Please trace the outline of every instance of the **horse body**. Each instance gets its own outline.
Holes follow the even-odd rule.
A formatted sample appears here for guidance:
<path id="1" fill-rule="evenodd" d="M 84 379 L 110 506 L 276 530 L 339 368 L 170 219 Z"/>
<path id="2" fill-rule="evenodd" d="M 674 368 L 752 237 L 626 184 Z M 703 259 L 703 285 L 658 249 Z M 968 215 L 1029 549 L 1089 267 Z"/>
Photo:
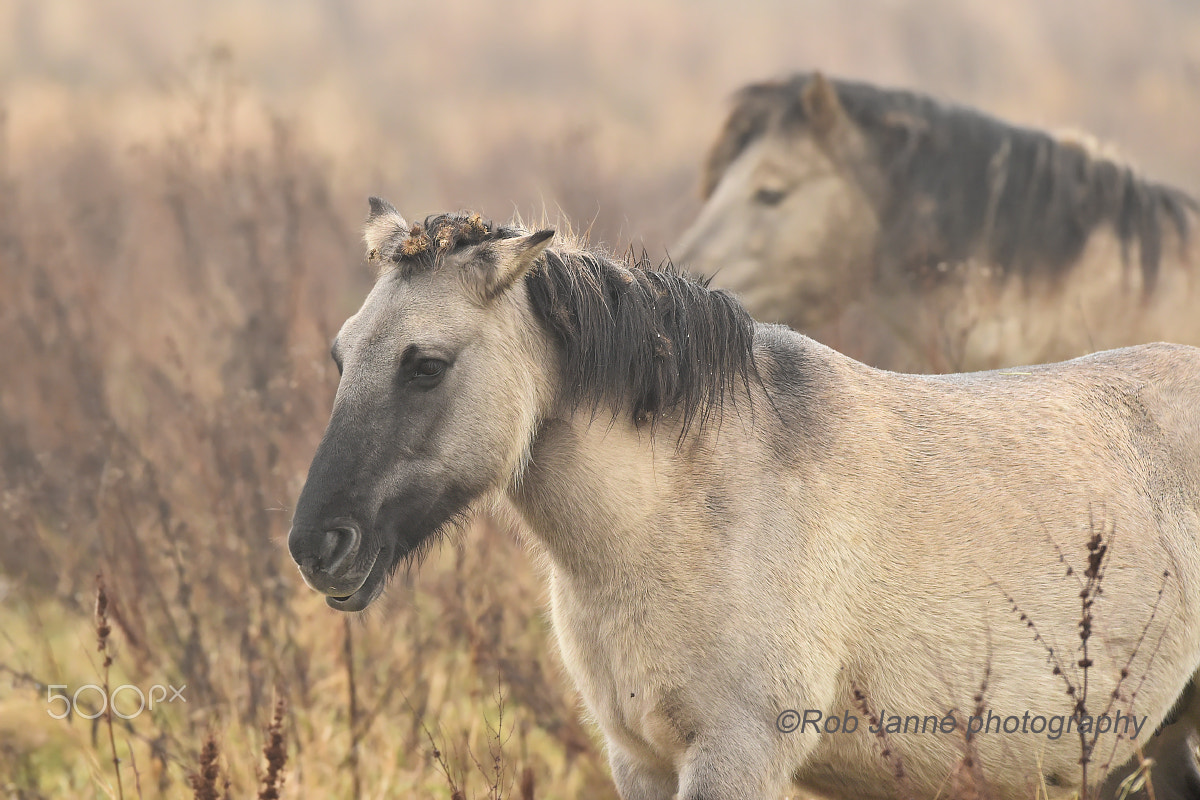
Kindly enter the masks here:
<path id="1" fill-rule="evenodd" d="M 988 706 L 1001 714 L 1070 714 L 1071 701 L 1046 652 L 1018 616 L 1046 622 L 1047 643 L 1070 666 L 1079 643 L 1073 623 L 1079 615 L 1077 583 L 1064 575 L 1061 552 L 1079 573 L 1096 515 L 1118 521 L 1097 627 L 1120 632 L 1092 646 L 1104 653 L 1090 677 L 1093 702 L 1104 706 L 1163 585 L 1146 574 L 1145 564 L 1170 564 L 1179 584 L 1158 658 L 1200 665 L 1200 622 L 1186 610 L 1200 602 L 1200 572 L 1193 557 L 1200 530 L 1200 416 L 1188 398 L 1200 390 L 1200 351 L 1183 347 L 1119 351 L 1018 375 L 990 374 L 947 380 L 888 374 L 864 367 L 794 333 L 761 327 L 756 354 L 768 379 L 754 407 L 678 452 L 643 432 L 585 416 L 543 430 L 514 501 L 550 555 L 554 622 L 566 664 L 611 744 L 624 797 L 644 796 L 628 787 L 670 785 L 677 774 L 736 796 L 766 796 L 791 774 L 812 787 L 855 797 L 894 796 L 894 776 L 870 735 L 778 733 L 773 720 L 786 707 L 866 717 L 854 691 L 864 691 L 873 713 L 966 718 L 986 677 Z M 893 746 L 916 796 L 934 796 L 965 752 L 963 740 L 926 734 L 895 735 Z M 1037 780 L 1027 745 L 997 734 L 977 739 L 978 759 L 1001 797 L 1030 797 Z M 1191 675 L 1185 671 L 1138 692 L 1148 737 Z M 1043 752 L 1041 768 L 1053 787 L 1073 788 L 1078 778 L 1078 742 L 1073 738 Z M 772 412 L 770 395 L 781 412 L 784 431 L 761 431 Z M 696 762 L 707 746 L 720 751 L 721 764 Z M 796 396 L 793 375 L 802 375 L 811 390 Z M 746 773 L 765 776 L 750 794 Z M 1128 741 L 1115 754 L 1117 764 L 1132 752 Z"/>
<path id="2" fill-rule="evenodd" d="M 1147 181 L 1088 145 L 1013 126 L 966 109 L 945 106 L 919 95 L 845 81 L 830 81 L 817 74 L 743 88 L 709 158 L 704 185 L 705 205 L 673 251 L 678 261 L 740 295 L 757 319 L 787 323 L 873 365 L 905 371 L 960 371 L 1059 360 L 1098 350 L 1156 340 L 1200 344 L 1199 252 L 1189 233 L 1197 221 L 1197 202 L 1179 190 Z"/>
<path id="3" fill-rule="evenodd" d="M 549 566 L 553 623 L 565 663 L 607 741 L 615 781 L 623 798 L 777 798 L 793 782 L 847 797 L 933 796 L 970 753 L 997 798 L 1027 797 L 1036 784 L 1067 795 L 1080 782 L 1078 738 L 1013 734 L 895 733 L 878 739 L 865 730 L 870 713 L 967 718 L 978 707 L 1002 715 L 1072 715 L 1086 673 L 1089 714 L 1112 706 L 1142 719 L 1141 738 L 1159 725 L 1200 664 L 1200 371 L 1200 351 L 1185 346 L 1147 345 L 1004 374 L 905 376 L 868 367 L 792 331 L 751 321 L 732 299 L 681 277 L 549 245 L 548 236 L 495 227 L 474 217 L 440 216 L 411 227 L 387 204 L 374 202 L 367 249 L 386 266 L 364 307 L 340 331 L 334 353 L 344 371 L 331 420 L 297 507 L 289 546 L 307 581 L 336 608 L 359 611 L 377 597 L 392 570 L 489 497 L 507 496 Z M 1080 666 L 1081 587 L 1089 556 L 1107 546 L 1085 673 Z M 779 716 L 788 710 L 863 718 L 856 734 L 782 730 Z M 1127 760 L 1137 742 L 1106 736 L 1092 760 L 1098 766 Z"/>

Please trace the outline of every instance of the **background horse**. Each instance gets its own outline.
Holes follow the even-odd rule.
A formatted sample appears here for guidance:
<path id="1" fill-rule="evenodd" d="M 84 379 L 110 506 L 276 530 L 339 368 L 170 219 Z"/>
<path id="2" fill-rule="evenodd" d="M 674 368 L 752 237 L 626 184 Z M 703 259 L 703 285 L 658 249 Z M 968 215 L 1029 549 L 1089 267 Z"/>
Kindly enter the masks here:
<path id="1" fill-rule="evenodd" d="M 802 73 L 788 80 L 750 85 L 742 89 L 709 156 L 703 182 L 704 206 L 673 252 L 677 262 L 736 292 L 758 319 L 786 323 L 877 366 L 912 371 L 968 370 L 1058 360 L 1109 347 L 1159 340 L 1200 344 L 1198 250 L 1188 234 L 1196 219 L 1197 203 L 1180 190 L 1148 181 L 1083 142 L 1012 126 L 972 110 L 950 106 L 914 93 Z"/>
<path id="2" fill-rule="evenodd" d="M 568 669 L 607 741 L 614 779 L 624 798 L 775 798 L 792 782 L 851 797 L 933 796 L 954 774 L 999 798 L 1028 798 L 1039 785 L 1065 795 L 1131 756 L 1135 732 L 1086 740 L 1013 732 L 964 737 L 968 716 L 1136 716 L 1142 736 L 1160 723 L 1200 665 L 1200 408 L 1200 351 L 1186 346 L 1148 345 L 1010 373 L 924 377 L 877 371 L 785 328 L 754 323 L 732 296 L 678 275 L 551 243 L 553 233 L 496 226 L 475 215 L 439 215 L 410 226 L 390 205 L 374 199 L 364 239 L 381 275 L 361 309 L 343 325 L 332 348 L 341 376 L 331 418 L 296 508 L 288 546 L 306 581 L 339 610 L 361 611 L 380 595 L 390 574 L 479 506 L 500 498 L 513 506 L 547 564 L 554 630 Z M 863 718 L 858 732 L 794 728 L 791 714 Z M 909 731 L 907 716 L 957 720 L 960 731 Z M 1078 767 L 1082 745 L 1095 767 L 1086 780 Z M 866 730 L 875 716 L 886 727 L 877 738 Z"/>

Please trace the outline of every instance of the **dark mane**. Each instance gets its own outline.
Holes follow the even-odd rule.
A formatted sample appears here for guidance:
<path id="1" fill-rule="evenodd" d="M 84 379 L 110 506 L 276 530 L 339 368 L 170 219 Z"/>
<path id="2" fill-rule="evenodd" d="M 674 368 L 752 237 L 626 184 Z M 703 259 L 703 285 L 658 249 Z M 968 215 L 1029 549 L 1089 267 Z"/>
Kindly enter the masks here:
<path id="1" fill-rule="evenodd" d="M 888 188 L 878 202 L 884 229 L 879 246 L 880 257 L 909 273 L 923 273 L 939 264 L 960 262 L 977 255 L 1005 271 L 1062 273 L 1078 258 L 1092 232 L 1103 223 L 1112 224 L 1128 260 L 1131 246 L 1138 244 L 1144 287 L 1153 289 L 1164 247 L 1163 226 L 1172 224 L 1183 241 L 1189 234 L 1189 213 L 1197 210 L 1196 201 L 1181 190 L 1141 179 L 1128 166 L 1091 154 L 1080 144 L 1061 141 L 1041 131 L 1017 127 L 971 109 L 943 104 L 923 95 L 855 82 L 832 80 L 840 105 L 873 147 Z M 769 133 L 790 133 L 803 129 L 809 119 L 803 94 L 815 76 L 803 73 L 787 80 L 747 86 L 738 93 L 722 133 L 710 153 L 703 182 L 706 198 L 728 166 L 751 144 Z"/>
<path id="2" fill-rule="evenodd" d="M 684 275 L 668 263 L 653 268 L 645 256 L 618 261 L 605 253 L 568 246 L 548 249 L 524 280 L 534 311 L 559 343 L 564 355 L 563 387 L 573 404 L 628 410 L 636 422 L 654 422 L 666 412 L 678 412 L 684 432 L 694 421 L 702 425 L 725 399 L 759 379 L 753 352 L 754 322 L 732 294 L 708 288 L 707 281 Z M 522 235 L 526 232 L 511 226 L 498 226 L 474 214 L 439 214 L 412 225 L 407 234 L 389 242 L 384 256 L 406 275 L 435 267 L 440 256 L 459 248 Z"/>

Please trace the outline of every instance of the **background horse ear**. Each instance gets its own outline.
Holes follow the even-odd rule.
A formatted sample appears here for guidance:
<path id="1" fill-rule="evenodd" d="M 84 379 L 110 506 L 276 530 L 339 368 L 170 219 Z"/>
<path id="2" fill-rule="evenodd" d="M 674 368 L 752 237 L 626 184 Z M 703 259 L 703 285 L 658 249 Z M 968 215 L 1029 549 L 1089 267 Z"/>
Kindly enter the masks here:
<path id="1" fill-rule="evenodd" d="M 802 91 L 801 102 L 810 125 L 817 134 L 826 135 L 833 131 L 846 116 L 836 90 L 830 81 L 821 72 L 815 72 Z"/>
<path id="2" fill-rule="evenodd" d="M 522 237 L 496 240 L 488 245 L 488 252 L 492 257 L 491 262 L 482 267 L 482 292 L 484 297 L 490 300 L 509 288 L 528 272 L 541 254 L 548 246 L 555 233 L 554 229 L 547 229 Z"/>
<path id="3" fill-rule="evenodd" d="M 367 248 L 367 256 L 369 261 L 374 261 L 379 258 L 380 248 L 389 238 L 407 231 L 408 224 L 395 208 L 387 201 L 378 197 L 369 197 L 370 213 L 364 227 L 363 238 Z"/>

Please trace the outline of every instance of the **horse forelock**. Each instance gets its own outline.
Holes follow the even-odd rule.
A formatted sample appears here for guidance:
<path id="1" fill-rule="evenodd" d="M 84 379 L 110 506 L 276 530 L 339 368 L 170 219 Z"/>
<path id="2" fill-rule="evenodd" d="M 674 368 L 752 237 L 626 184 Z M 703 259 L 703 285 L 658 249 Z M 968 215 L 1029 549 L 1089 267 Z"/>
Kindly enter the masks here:
<path id="1" fill-rule="evenodd" d="M 799 92 L 789 91 L 788 84 L 781 82 L 768 82 L 748 85 L 739 90 L 734 96 L 733 106 L 717 139 L 710 150 L 704 169 L 701 191 L 702 198 L 707 199 L 715 189 L 728 167 L 753 143 L 767 135 L 775 120 L 781 117 L 786 110 L 794 105 L 799 112 L 803 113 Z"/>
<path id="2" fill-rule="evenodd" d="M 521 231 L 513 226 L 498 226 L 476 213 L 462 212 L 430 215 L 406 228 L 400 229 L 382 242 L 371 255 L 371 260 L 378 261 L 380 274 L 398 270 L 403 278 L 433 269 L 441 257 L 460 248 L 520 235 Z"/>
<path id="3" fill-rule="evenodd" d="M 889 195 L 878 199 L 883 229 L 880 249 L 883 256 L 898 259 L 901 270 L 938 275 L 928 268 L 981 256 L 1005 273 L 1060 275 L 1075 263 L 1091 235 L 1104 223 L 1112 225 L 1127 259 L 1136 244 L 1145 288 L 1153 289 L 1163 254 L 1166 228 L 1173 228 L 1182 243 L 1190 236 L 1191 215 L 1200 210 L 1195 199 L 1181 190 L 1147 180 L 1098 145 L 1079 142 L 1078 134 L 1059 138 L 1038 130 L 1018 127 L 972 109 L 946 104 L 917 93 L 843 80 L 831 80 L 843 110 L 873 146 Z M 703 181 L 703 196 L 709 196 L 727 169 L 750 145 L 767 136 L 790 136 L 807 129 L 804 91 L 814 75 L 805 73 L 787 79 L 749 85 L 738 92 L 722 132 L 710 151 Z"/>

